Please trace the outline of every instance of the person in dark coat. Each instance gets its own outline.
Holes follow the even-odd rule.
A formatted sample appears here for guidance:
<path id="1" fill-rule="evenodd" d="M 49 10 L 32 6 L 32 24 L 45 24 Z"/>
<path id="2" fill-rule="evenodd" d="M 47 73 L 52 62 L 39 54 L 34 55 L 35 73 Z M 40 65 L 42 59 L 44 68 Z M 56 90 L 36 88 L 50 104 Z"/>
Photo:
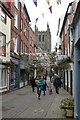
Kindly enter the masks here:
<path id="1" fill-rule="evenodd" d="M 46 89 L 47 85 L 46 80 L 44 80 L 43 88 L 44 96 L 45 96 Z"/>
<path id="2" fill-rule="evenodd" d="M 30 81 L 32 88 L 33 93 L 35 89 L 35 80 L 33 74 L 30 78 Z"/>
<path id="3" fill-rule="evenodd" d="M 59 89 L 61 85 L 61 81 L 58 75 L 56 74 L 55 73 L 55 78 L 53 84 L 55 87 L 56 93 L 59 94 Z"/>

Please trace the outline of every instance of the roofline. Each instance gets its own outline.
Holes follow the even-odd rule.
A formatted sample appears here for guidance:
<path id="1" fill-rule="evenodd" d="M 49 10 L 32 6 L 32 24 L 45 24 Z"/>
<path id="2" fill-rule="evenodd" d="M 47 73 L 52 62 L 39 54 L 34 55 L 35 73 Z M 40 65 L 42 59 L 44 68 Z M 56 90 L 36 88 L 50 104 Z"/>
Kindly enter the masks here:
<path id="1" fill-rule="evenodd" d="M 25 4 L 24 3 L 24 8 L 28 17 L 29 22 L 31 22 L 27 9 Z"/>
<path id="2" fill-rule="evenodd" d="M 0 3 L 6 10 L 8 14 L 7 15 L 11 17 L 14 17 L 9 10 L 4 4 L 4 3 L 0 1 Z"/>
<path id="3" fill-rule="evenodd" d="M 65 15 L 62 26 L 59 37 L 61 37 L 62 32 L 64 27 L 65 22 L 68 15 L 67 14 L 69 6 L 74 2 L 71 2 L 70 4 L 69 2 Z"/>
<path id="4" fill-rule="evenodd" d="M 80 0 L 77 5 L 77 6 L 74 16 L 73 20 L 71 25 L 75 28 L 77 21 L 78 20 L 80 16 L 79 17 L 80 13 Z"/>

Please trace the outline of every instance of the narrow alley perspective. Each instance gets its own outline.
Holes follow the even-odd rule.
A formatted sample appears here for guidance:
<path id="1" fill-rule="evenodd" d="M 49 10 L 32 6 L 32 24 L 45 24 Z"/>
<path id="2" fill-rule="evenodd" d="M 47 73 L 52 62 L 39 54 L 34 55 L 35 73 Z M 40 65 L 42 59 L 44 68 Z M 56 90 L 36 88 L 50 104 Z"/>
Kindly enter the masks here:
<path id="1" fill-rule="evenodd" d="M 49 118 L 50 120 L 55 119 L 62 119 L 74 120 L 72 119 L 80 120 L 80 0 L 23 0 L 0 0 L 0 116 L 1 120 L 15 119 L 19 118 L 23 119 L 32 118 L 46 119 Z"/>
<path id="2" fill-rule="evenodd" d="M 65 112 L 60 109 L 60 102 L 63 98 L 70 97 L 69 93 L 67 93 L 62 87 L 60 90 L 60 94 L 56 94 L 55 91 L 55 89 L 53 89 L 53 91 L 51 95 L 49 93 L 47 89 L 46 94 L 44 97 L 43 92 L 41 94 L 41 98 L 42 99 L 38 100 L 36 92 L 36 88 L 35 87 L 35 91 L 33 94 L 31 87 L 32 86 L 27 86 L 25 87 L 15 91 L 9 92 L 11 93 L 3 94 L 2 97 L 2 117 L 5 118 L 66 118 L 65 116 Z M 71 118 L 70 120 L 72 120 Z"/>

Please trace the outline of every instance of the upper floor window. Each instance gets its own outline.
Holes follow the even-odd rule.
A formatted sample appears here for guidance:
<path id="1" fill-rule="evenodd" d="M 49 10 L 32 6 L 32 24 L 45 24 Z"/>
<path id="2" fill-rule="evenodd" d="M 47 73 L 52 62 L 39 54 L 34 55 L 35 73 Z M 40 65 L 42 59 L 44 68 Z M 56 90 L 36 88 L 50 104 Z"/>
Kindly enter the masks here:
<path id="1" fill-rule="evenodd" d="M 14 37 L 13 39 L 14 43 L 14 52 L 17 52 L 17 38 Z"/>
<path id="2" fill-rule="evenodd" d="M 14 0 L 14 5 L 18 10 L 18 0 Z"/>
<path id="3" fill-rule="evenodd" d="M 0 32 L 0 55 L 2 56 L 6 56 L 6 35 L 4 35 L 4 34 Z"/>
<path id="4" fill-rule="evenodd" d="M 6 15 L 4 11 L 2 9 L 1 12 L 1 21 L 4 23 L 6 23 Z"/>
<path id="5" fill-rule="evenodd" d="M 14 18 L 14 25 L 17 29 L 18 27 L 18 15 L 15 11 Z"/>
<path id="6" fill-rule="evenodd" d="M 23 19 L 21 19 L 21 31 L 23 28 Z"/>
<path id="7" fill-rule="evenodd" d="M 44 34 L 42 37 L 42 41 L 44 42 Z"/>
<path id="8" fill-rule="evenodd" d="M 41 35 L 39 35 L 39 42 L 41 42 Z"/>

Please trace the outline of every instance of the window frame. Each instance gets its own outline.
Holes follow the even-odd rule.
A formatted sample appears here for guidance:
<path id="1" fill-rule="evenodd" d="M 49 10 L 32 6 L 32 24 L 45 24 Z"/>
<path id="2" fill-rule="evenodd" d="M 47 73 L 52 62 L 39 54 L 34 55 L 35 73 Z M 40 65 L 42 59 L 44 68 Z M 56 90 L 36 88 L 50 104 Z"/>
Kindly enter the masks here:
<path id="1" fill-rule="evenodd" d="M 18 30 L 18 15 L 16 11 L 14 14 L 14 25 Z"/>
<path id="2" fill-rule="evenodd" d="M 6 20 L 7 22 L 6 18 L 7 19 L 5 11 L 2 9 L 1 10 L 1 21 L 6 24 Z M 2 12 L 5 16 L 5 17 L 2 16 Z"/>
<path id="3" fill-rule="evenodd" d="M 15 36 L 13 39 L 14 43 L 14 52 L 16 53 L 18 49 L 17 44 L 18 44 L 18 40 Z"/>
<path id="4" fill-rule="evenodd" d="M 39 35 L 39 42 L 41 42 L 41 35 Z"/>
<path id="5" fill-rule="evenodd" d="M 42 42 L 44 42 L 44 35 L 42 35 Z"/>
<path id="6" fill-rule="evenodd" d="M 3 36 L 4 37 L 1 42 L 1 50 L 0 50 L 2 53 L 0 56 L 6 56 L 6 35 L 1 32 L 0 31 L 1 36 Z M 2 43 L 3 40 L 4 43 Z M 4 47 L 4 48 L 3 49 L 3 47 Z"/>
<path id="7" fill-rule="evenodd" d="M 21 30 L 23 30 L 23 19 L 21 19 Z"/>
<path id="8" fill-rule="evenodd" d="M 2 74 L 1 83 L 1 87 L 5 87 L 6 85 L 6 70 L 7 69 L 3 68 L 1 74 Z M 4 76 L 4 74 L 5 74 L 5 75 Z M 5 77 L 5 78 L 4 79 L 4 77 Z"/>

